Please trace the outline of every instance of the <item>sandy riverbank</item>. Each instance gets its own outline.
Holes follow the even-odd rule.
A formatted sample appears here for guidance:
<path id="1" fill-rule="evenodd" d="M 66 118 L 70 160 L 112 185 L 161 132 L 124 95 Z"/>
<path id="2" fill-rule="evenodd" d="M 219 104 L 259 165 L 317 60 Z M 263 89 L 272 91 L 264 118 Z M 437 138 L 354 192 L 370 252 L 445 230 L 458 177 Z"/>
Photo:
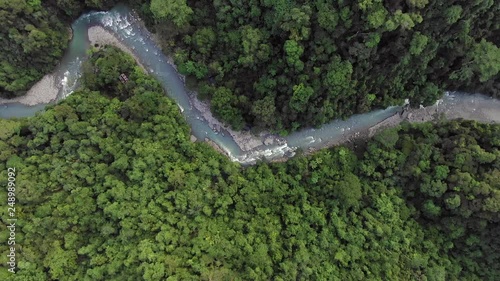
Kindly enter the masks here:
<path id="1" fill-rule="evenodd" d="M 31 106 L 52 102 L 56 99 L 61 86 L 60 83 L 56 83 L 56 75 L 52 74 L 49 74 L 45 76 L 38 82 L 23 96 L 12 99 L 0 99 L 0 104 L 19 103 Z M 92 46 L 96 46 L 111 45 L 119 48 L 134 57 L 139 66 L 140 66 L 145 70 L 144 66 L 140 62 L 134 54 L 113 35 L 110 32 L 99 26 L 94 26 L 88 29 L 88 36 Z"/>
<path id="2" fill-rule="evenodd" d="M 461 102 L 461 99 L 445 98 L 445 103 L 438 102 L 435 106 L 406 110 L 404 114 L 397 113 L 373 126 L 356 130 L 349 128 L 342 129 L 342 135 L 330 141 L 312 137 L 312 142 L 319 143 L 313 148 L 307 149 L 306 153 L 311 153 L 316 150 L 336 145 L 347 144 L 352 144 L 369 138 L 384 128 L 396 126 L 404 121 L 413 122 L 437 121 L 438 116 L 443 115 L 448 119 L 462 118 L 475 120 L 483 122 L 500 122 L 500 101 L 496 100 L 487 101 L 483 98 L 469 99 L 465 102 Z M 240 148 L 247 156 L 268 155 L 267 151 L 275 147 L 284 145 L 283 138 L 264 132 L 256 136 L 247 131 L 240 132 L 232 130 L 213 116 L 208 102 L 198 100 L 196 92 L 188 92 L 190 104 L 199 111 L 212 130 L 224 134 L 229 134 Z M 25 104 L 33 105 L 56 99 L 58 90 L 54 75 L 47 75 L 32 88 L 26 96 L 7 101 L 11 102 L 21 102 Z M 100 26 L 93 26 L 87 30 L 89 40 L 94 47 L 100 47 L 106 45 L 112 45 L 131 55 L 140 66 L 147 72 L 144 66 L 131 48 L 122 43 L 113 33 Z M 168 62 L 175 68 L 172 58 L 168 57 Z M 180 80 L 185 81 L 185 77 L 177 72 Z M 208 143 L 212 145 L 217 145 L 213 142 Z M 289 151 L 293 149 L 285 146 Z"/>
<path id="3" fill-rule="evenodd" d="M 126 46 L 119 40 L 110 32 L 104 28 L 100 26 L 93 26 L 88 29 L 88 36 L 91 46 L 98 48 L 105 45 L 110 45 L 118 48 L 125 52 L 133 57 L 138 65 L 145 71 L 147 70 L 135 54 Z"/>
<path id="4" fill-rule="evenodd" d="M 219 131 L 224 130 L 230 134 L 243 151 L 248 151 L 257 147 L 263 144 L 263 140 L 252 135 L 248 132 L 236 132 L 215 118 L 210 110 L 209 104 L 198 99 L 195 92 L 189 92 L 188 94 L 191 103 L 195 108 L 201 112 L 203 117 L 214 131 Z M 96 47 L 107 45 L 111 45 L 116 47 L 131 55 L 142 68 L 146 71 L 146 69 L 132 51 L 119 40 L 110 32 L 100 26 L 94 26 L 88 29 L 88 37 L 92 46 Z M 169 55 L 167 62 L 172 65 L 176 69 L 178 69 Z M 186 79 L 185 76 L 178 73 L 179 78 L 185 83 Z"/>
<path id="5" fill-rule="evenodd" d="M 56 100 L 62 85 L 60 83 L 56 83 L 57 75 L 55 74 L 57 71 L 56 69 L 54 72 L 46 75 L 29 89 L 25 95 L 11 99 L 4 99 L 0 98 L 0 105 L 3 104 L 19 103 L 30 106 L 34 106 L 40 104 L 46 104 Z M 73 35 L 73 31 L 71 27 L 67 27 L 69 40 L 71 40 Z"/>
<path id="6" fill-rule="evenodd" d="M 46 75 L 31 88 L 25 95 L 12 99 L 0 99 L 0 104 L 19 103 L 31 106 L 48 103 L 54 101 L 57 97 L 62 83 L 56 83 L 57 76 L 53 73 L 50 74 Z M 112 45 L 121 49 L 134 57 L 137 63 L 145 70 L 143 66 L 130 50 L 125 46 L 112 34 L 100 26 L 95 26 L 88 29 L 88 35 L 92 46 Z"/>
<path id="7" fill-rule="evenodd" d="M 59 91 L 59 87 L 55 81 L 56 78 L 54 74 L 47 74 L 39 81 L 24 95 L 16 98 L 10 99 L 0 99 L 0 104 L 21 103 L 29 106 L 33 106 L 39 104 L 45 104 L 54 101 L 57 97 Z"/>
<path id="8" fill-rule="evenodd" d="M 38 82 L 23 96 L 12 99 L 0 99 L 0 104 L 19 103 L 31 106 L 48 103 L 54 101 L 57 97 L 62 83 L 56 83 L 57 76 L 52 73 L 45 76 Z M 99 26 L 94 26 L 88 29 L 88 36 L 92 46 L 112 45 L 120 49 L 134 57 L 139 66 L 146 70 L 145 68 L 131 50 L 123 44 L 111 33 L 105 29 Z"/>

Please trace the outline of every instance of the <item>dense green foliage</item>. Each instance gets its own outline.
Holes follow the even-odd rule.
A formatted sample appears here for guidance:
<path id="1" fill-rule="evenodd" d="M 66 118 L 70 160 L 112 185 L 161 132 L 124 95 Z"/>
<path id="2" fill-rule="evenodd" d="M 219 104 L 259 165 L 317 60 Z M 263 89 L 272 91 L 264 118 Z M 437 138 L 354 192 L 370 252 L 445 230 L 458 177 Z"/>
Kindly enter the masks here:
<path id="1" fill-rule="evenodd" d="M 433 126 L 429 123 L 387 131 L 370 142 L 363 157 L 359 158 L 347 148 L 337 147 L 306 157 L 300 156 L 279 164 L 262 163 L 245 169 L 231 162 L 204 143 L 189 142 L 189 129 L 174 103 L 157 87 L 157 82 L 142 73 L 128 56 L 109 47 L 93 54 L 86 68 L 85 87 L 50 109 L 32 118 L 14 121 L 0 120 L 0 185 L 6 186 L 6 167 L 16 167 L 18 229 L 16 240 L 20 252 L 19 271 L 15 276 L 1 272 L 0 279 L 9 280 L 327 280 L 493 280 L 500 275 L 498 229 L 500 198 L 500 126 L 456 121 Z M 125 85 L 121 83 L 112 68 L 113 62 L 121 62 L 118 71 L 126 71 L 130 79 Z M 2 243 L 0 262 L 5 265 L 6 244 Z M 0 200 L 5 203 L 6 191 L 1 189 Z M 6 228 L 2 226 L 0 236 L 6 238 Z"/>
<path id="2" fill-rule="evenodd" d="M 196 79 L 200 95 L 211 100 L 213 113 L 238 130 L 247 125 L 284 132 L 304 126 L 317 126 L 335 118 L 344 117 L 397 103 L 408 97 L 414 105 L 432 103 L 445 89 L 478 92 L 498 96 L 500 63 L 499 32 L 500 3 L 490 0 L 458 1 L 426 0 L 389 1 L 373 0 L 341 1 L 244 1 L 130 0 L 125 2 L 137 10 L 158 35 L 166 52 L 174 53 L 180 71 Z M 36 0 L 16 0 L 0 2 L 0 18 L 5 25 L 1 32 L 2 51 L 0 55 L 0 97 L 11 97 L 22 94 L 45 74 L 53 69 L 67 44 L 69 23 L 87 9 L 108 9 L 118 2 L 114 0 L 95 0 L 91 1 L 63 0 L 42 1 Z"/>
<path id="3" fill-rule="evenodd" d="M 41 5 L 41 1 L 0 1 L 0 21 L 2 24 L 0 31 L 0 41 L 1 45 L 0 58 L 0 97 L 11 97 L 24 94 L 31 86 L 45 74 L 51 72 L 58 61 L 62 57 L 64 49 L 68 40 L 69 32 L 65 26 L 48 10 Z"/>
<path id="4" fill-rule="evenodd" d="M 157 23 L 156 28 L 166 49 L 175 51 L 175 58 L 182 72 L 197 78 L 200 95 L 211 98 L 214 113 L 236 128 L 248 125 L 279 130 L 322 124 L 330 120 L 395 104 L 409 97 L 413 105 L 433 103 L 446 90 L 462 90 L 499 96 L 500 45 L 500 2 L 490 0 L 458 1 L 424 0 L 390 1 L 372 0 L 342 1 L 233 1 L 151 0 L 150 10 Z"/>
<path id="5" fill-rule="evenodd" d="M 463 272 L 473 272 L 480 268 L 490 267 L 495 268 L 497 278 L 500 273 L 497 265 L 500 258 L 500 242 L 498 238 L 500 217 L 500 126 L 481 124 L 471 121 L 455 121 L 434 125 L 428 123 L 403 127 L 400 131 L 388 130 L 376 137 L 376 140 L 369 145 L 361 169 L 364 175 L 372 182 L 382 181 L 387 187 L 402 188 L 404 196 L 418 210 L 417 219 L 428 226 L 432 232 L 442 234 L 442 242 L 448 253 L 460 260 Z M 480 275 L 482 280 L 494 278 Z M 474 278 L 468 275 L 464 280 L 473 280 Z"/>
<path id="6" fill-rule="evenodd" d="M 88 60 L 83 65 L 83 82 L 86 88 L 93 90 L 100 90 L 107 95 L 113 97 L 117 97 L 121 100 L 124 100 L 131 96 L 138 91 L 142 91 L 147 90 L 155 92 L 162 92 L 162 89 L 158 82 L 144 75 L 143 70 L 136 66 L 133 58 L 129 56 L 124 56 L 120 50 L 111 47 L 107 47 L 99 51 L 93 49 Z M 131 78 L 127 83 L 120 83 L 120 75 L 124 75 Z"/>
<path id="7" fill-rule="evenodd" d="M 5 0 L 0 2 L 0 21 L 2 25 L 0 32 L 0 97 L 10 98 L 22 95 L 32 86 L 46 74 L 52 72 L 63 55 L 64 51 L 68 44 L 70 35 L 70 24 L 86 9 L 110 9 L 119 1 L 101 0 L 86 1 L 70 0 L 54 0 L 50 1 L 32 0 Z M 128 3 L 140 9 L 140 1 L 132 0 Z"/>

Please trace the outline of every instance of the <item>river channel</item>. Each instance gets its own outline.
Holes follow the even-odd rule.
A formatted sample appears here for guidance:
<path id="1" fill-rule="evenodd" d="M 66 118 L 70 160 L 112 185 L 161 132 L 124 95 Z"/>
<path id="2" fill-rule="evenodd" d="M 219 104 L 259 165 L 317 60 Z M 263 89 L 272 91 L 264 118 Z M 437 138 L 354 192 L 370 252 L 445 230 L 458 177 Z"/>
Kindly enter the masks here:
<path id="1" fill-rule="evenodd" d="M 405 119 L 416 122 L 431 120 L 429 111 L 441 112 L 451 118 L 463 118 L 494 122 L 500 122 L 500 101 L 477 94 L 446 93 L 438 103 L 431 107 L 418 109 L 412 112 L 413 116 L 399 116 L 403 106 L 396 106 L 363 114 L 355 115 L 346 120 L 335 120 L 317 129 L 305 129 L 291 134 L 283 138 L 263 134 L 249 138 L 249 133 L 232 131 L 213 118 L 196 98 L 186 90 L 182 77 L 154 41 L 152 36 L 143 26 L 137 15 L 124 5 L 119 5 L 108 12 L 91 12 L 83 15 L 72 24 L 73 36 L 65 55 L 55 72 L 59 87 L 58 100 L 64 99 L 78 87 L 78 80 L 81 75 L 81 66 L 86 57 L 86 52 L 90 47 L 88 29 L 94 26 L 100 26 L 117 38 L 149 73 L 158 80 L 171 98 L 175 100 L 190 126 L 192 135 L 199 140 L 207 140 L 221 148 L 232 160 L 244 164 L 253 164 L 258 159 L 265 158 L 269 160 L 293 156 L 298 148 L 305 150 L 315 149 L 343 142 L 367 132 L 381 122 L 397 123 Z M 18 103 L 0 104 L 0 118 L 24 117 L 31 116 L 45 108 L 46 104 L 29 106 Z"/>

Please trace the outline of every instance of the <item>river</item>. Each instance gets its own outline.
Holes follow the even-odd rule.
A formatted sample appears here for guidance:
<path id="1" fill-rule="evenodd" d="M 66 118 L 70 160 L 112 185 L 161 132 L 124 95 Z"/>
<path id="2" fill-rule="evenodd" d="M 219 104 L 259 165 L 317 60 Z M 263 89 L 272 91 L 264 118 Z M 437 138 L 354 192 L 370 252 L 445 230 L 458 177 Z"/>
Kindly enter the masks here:
<path id="1" fill-rule="evenodd" d="M 396 118 L 402 107 L 396 106 L 363 114 L 355 115 L 346 120 L 336 120 L 324 125 L 318 129 L 306 129 L 291 134 L 283 138 L 268 135 L 252 136 L 248 133 L 232 131 L 213 118 L 204 105 L 186 90 L 183 80 L 169 60 L 155 43 L 150 33 L 144 28 L 136 14 L 124 5 L 119 5 L 108 12 L 91 12 L 83 15 L 72 24 L 73 36 L 65 55 L 56 71 L 59 82 L 58 100 L 63 99 L 78 88 L 78 80 L 81 75 L 81 64 L 86 58 L 86 51 L 90 46 L 87 30 L 93 26 L 99 26 L 107 30 L 121 42 L 135 57 L 161 84 L 171 98 L 177 103 L 190 126 L 193 135 L 199 140 L 209 140 L 220 148 L 234 161 L 244 164 L 253 164 L 258 159 L 265 158 L 269 160 L 293 156 L 298 148 L 305 150 L 316 149 L 343 142 L 367 133 L 374 126 L 390 117 Z M 470 95 L 455 93 L 448 93 L 432 107 L 418 109 L 411 112 L 413 116 L 405 116 L 394 122 L 398 123 L 405 119 L 414 122 L 432 120 L 426 113 L 433 110 L 444 113 L 451 118 L 461 117 L 483 121 L 500 122 L 500 101 L 476 94 Z M 0 118 L 24 117 L 33 115 L 44 108 L 47 104 L 39 104 L 32 107 L 17 103 L 0 105 Z M 419 120 L 422 115 L 424 120 Z"/>

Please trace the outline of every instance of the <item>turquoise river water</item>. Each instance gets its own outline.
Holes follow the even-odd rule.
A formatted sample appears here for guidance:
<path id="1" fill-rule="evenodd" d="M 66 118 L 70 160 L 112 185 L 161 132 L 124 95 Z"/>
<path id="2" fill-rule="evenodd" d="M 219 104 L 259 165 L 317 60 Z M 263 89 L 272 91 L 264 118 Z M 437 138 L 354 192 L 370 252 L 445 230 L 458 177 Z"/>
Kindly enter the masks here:
<path id="1" fill-rule="evenodd" d="M 364 114 L 356 115 L 346 120 L 337 120 L 325 125 L 318 129 L 306 129 L 292 134 L 284 138 L 283 144 L 263 145 L 249 151 L 242 151 L 238 145 L 230 135 L 212 130 L 200 111 L 193 107 L 183 83 L 175 69 L 152 39 L 151 35 L 140 23 L 140 19 L 125 6 L 119 5 L 107 12 L 91 12 L 83 15 L 72 24 L 73 36 L 68 49 L 56 72 L 56 76 L 62 86 L 59 91 L 58 100 L 63 99 L 78 87 L 78 80 L 81 74 L 81 64 L 86 58 L 86 50 L 90 47 L 87 32 L 89 27 L 99 25 L 109 31 L 131 50 L 139 61 L 151 75 L 158 79 L 170 97 L 174 99 L 182 109 L 182 113 L 191 127 L 193 135 L 200 139 L 208 138 L 224 149 L 232 160 L 245 164 L 250 164 L 263 157 L 270 159 L 287 156 L 292 156 L 297 148 L 307 149 L 320 147 L 326 143 L 342 138 L 346 132 L 365 130 L 401 110 L 400 106 L 390 107 L 384 110 L 377 110 Z M 45 104 L 40 104 L 32 107 L 16 103 L 5 105 L 0 105 L 0 118 L 6 118 L 32 116 L 37 112 L 44 109 Z M 459 98 L 467 101 L 471 99 L 472 95 L 446 95 L 441 102 L 445 104 L 456 102 Z M 486 97 L 474 95 L 475 100 L 484 99 L 487 104 L 492 104 Z M 498 100 L 494 100 L 496 110 L 500 109 Z"/>

